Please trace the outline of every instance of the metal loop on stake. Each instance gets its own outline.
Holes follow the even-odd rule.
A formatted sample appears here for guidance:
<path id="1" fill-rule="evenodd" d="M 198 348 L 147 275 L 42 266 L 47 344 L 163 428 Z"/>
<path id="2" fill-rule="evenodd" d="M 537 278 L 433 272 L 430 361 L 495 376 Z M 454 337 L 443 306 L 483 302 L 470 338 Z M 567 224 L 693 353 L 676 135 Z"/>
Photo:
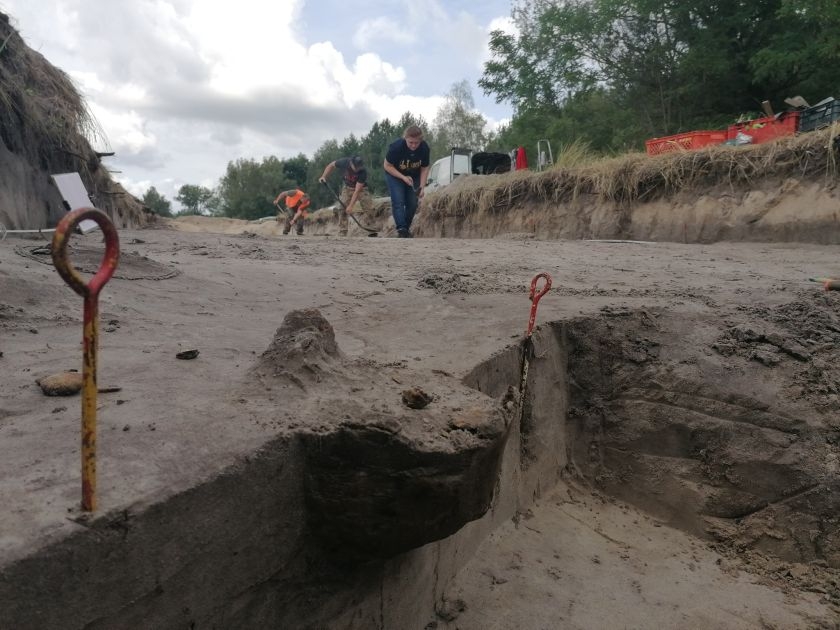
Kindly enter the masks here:
<path id="1" fill-rule="evenodd" d="M 526 338 L 530 338 L 535 322 L 537 309 L 539 300 L 548 292 L 552 284 L 552 278 L 548 273 L 542 272 L 536 275 L 533 279 L 530 286 L 529 298 L 532 303 L 528 326 L 526 332 Z M 541 290 L 537 291 L 537 283 L 540 278 L 544 279 L 545 282 Z"/>
<path id="2" fill-rule="evenodd" d="M 102 288 L 112 276 L 118 264 L 119 256 L 119 241 L 116 229 L 107 215 L 98 209 L 92 208 L 79 208 L 67 214 L 59 223 L 53 236 L 52 245 L 52 259 L 59 274 L 74 291 L 83 297 L 96 297 Z M 106 250 L 99 269 L 87 284 L 70 262 L 67 256 L 67 247 L 70 236 L 78 225 L 85 219 L 93 220 L 98 224 L 104 235 Z"/>
<path id="3" fill-rule="evenodd" d="M 82 491 L 82 509 L 92 513 L 96 508 L 96 420 L 98 325 L 98 300 L 99 292 L 112 276 L 117 266 L 119 257 L 119 241 L 116 229 L 106 214 L 94 208 L 80 208 L 69 213 L 59 222 L 52 240 L 52 256 L 54 264 L 59 274 L 73 290 L 84 298 L 84 322 L 83 337 L 84 343 L 83 366 L 81 463 Z M 100 226 L 105 239 L 105 254 L 98 270 L 86 284 L 67 257 L 67 247 L 70 236 L 78 224 L 85 219 L 93 220 Z"/>

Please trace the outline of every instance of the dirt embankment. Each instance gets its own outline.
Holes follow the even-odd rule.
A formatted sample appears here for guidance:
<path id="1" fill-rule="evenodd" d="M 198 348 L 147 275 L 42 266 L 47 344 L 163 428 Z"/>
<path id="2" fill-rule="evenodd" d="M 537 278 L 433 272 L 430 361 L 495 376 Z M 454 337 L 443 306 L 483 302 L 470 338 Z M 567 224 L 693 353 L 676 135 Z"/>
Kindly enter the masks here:
<path id="1" fill-rule="evenodd" d="M 840 197 L 836 188 L 838 145 L 835 141 L 840 125 L 831 128 L 762 145 L 741 147 L 714 147 L 700 151 L 666 154 L 656 157 L 634 154 L 570 169 L 557 168 L 539 173 L 521 172 L 500 175 L 463 177 L 438 193 L 430 194 L 417 218 L 416 233 L 423 236 L 492 238 L 507 233 L 528 233 L 540 239 L 622 239 L 701 243 L 729 240 L 738 241 L 840 243 Z"/>

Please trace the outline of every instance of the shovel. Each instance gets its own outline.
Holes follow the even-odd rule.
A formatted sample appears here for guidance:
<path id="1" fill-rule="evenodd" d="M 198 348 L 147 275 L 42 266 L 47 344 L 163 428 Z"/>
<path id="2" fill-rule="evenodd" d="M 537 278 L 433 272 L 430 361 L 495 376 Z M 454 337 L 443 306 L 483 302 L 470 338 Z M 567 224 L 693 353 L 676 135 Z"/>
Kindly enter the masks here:
<path id="1" fill-rule="evenodd" d="M 352 213 L 348 216 L 362 229 L 368 233 L 368 237 L 378 237 L 378 231 L 367 227 L 361 224 Z M 327 182 L 323 182 L 324 186 L 330 191 L 345 211 L 346 212 L 347 208 L 343 201 L 340 198 L 338 194 Z"/>
<path id="2" fill-rule="evenodd" d="M 294 219 L 296 213 L 296 209 L 290 208 L 284 204 L 282 205 L 276 202 L 275 207 L 277 207 L 278 211 L 282 211 L 284 214 L 288 215 L 289 219 Z"/>
<path id="3" fill-rule="evenodd" d="M 280 211 L 288 215 L 290 219 L 294 218 L 295 212 L 290 208 L 284 205 L 282 206 L 278 203 L 274 203 L 275 207 Z"/>

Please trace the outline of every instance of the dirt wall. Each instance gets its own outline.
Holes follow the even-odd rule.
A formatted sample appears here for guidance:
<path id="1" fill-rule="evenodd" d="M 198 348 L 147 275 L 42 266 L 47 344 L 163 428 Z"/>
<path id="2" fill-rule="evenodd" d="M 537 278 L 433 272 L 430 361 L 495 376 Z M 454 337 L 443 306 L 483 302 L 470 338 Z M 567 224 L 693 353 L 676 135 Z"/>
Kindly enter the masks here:
<path id="1" fill-rule="evenodd" d="M 80 172 L 91 199 L 91 205 L 105 212 L 119 228 L 130 228 L 143 227 L 154 223 L 157 218 L 119 184 L 112 180 L 101 165 L 91 174 L 79 169 L 75 159 L 59 160 L 47 170 L 33 165 L 27 158 L 11 151 L 0 141 L 0 222 L 9 230 L 27 230 L 54 227 L 66 213 L 60 194 L 50 175 L 69 172 Z"/>
<path id="2" fill-rule="evenodd" d="M 820 563 L 840 569 L 838 538 L 838 427 L 835 415 L 838 403 L 833 343 L 838 329 L 834 298 L 805 292 L 794 301 L 771 308 L 742 308 L 723 321 L 707 317 L 674 316 L 661 312 L 608 311 L 601 319 L 573 321 L 568 331 L 571 341 L 570 377 L 574 383 L 569 429 L 574 466 L 588 481 L 686 531 L 744 549 L 757 549 L 789 562 Z"/>
<path id="3" fill-rule="evenodd" d="M 416 219 L 415 230 L 417 236 L 475 238 L 491 238 L 510 233 L 529 233 L 539 239 L 621 239 L 700 243 L 730 240 L 734 241 L 840 243 L 840 197 L 833 181 L 819 181 L 790 177 L 782 180 L 760 182 L 753 188 L 739 190 L 720 185 L 700 191 L 689 191 L 647 202 L 620 203 L 604 201 L 594 194 L 583 194 L 573 200 L 554 203 L 517 203 L 508 208 L 446 213 L 421 212 Z"/>
<path id="4" fill-rule="evenodd" d="M 388 558 L 371 555 L 350 558 L 331 548 L 334 531 L 324 539 L 312 532 L 340 521 L 345 512 L 337 503 L 353 497 L 394 500 L 381 492 L 345 493 L 332 498 L 335 513 L 312 511 L 311 478 L 315 469 L 333 473 L 336 453 L 328 450 L 326 433 L 279 436 L 211 479 L 154 505 L 137 505 L 98 518 L 73 535 L 1 569 L 0 602 L 4 623 L 16 628 L 87 628 L 187 627 L 391 629 L 422 630 L 432 624 L 445 588 L 489 534 L 555 485 L 566 462 L 562 419 L 567 405 L 565 387 L 556 387 L 565 377 L 565 339 L 549 326 L 534 332 L 535 355 L 528 378 L 526 413 L 520 415 L 507 391 L 520 385 L 522 353 L 512 345 L 475 367 L 457 387 L 517 420 L 506 424 L 498 474 L 486 475 L 477 466 L 474 471 L 492 491 L 493 502 L 482 517 L 468 522 L 454 534 Z M 415 521 L 427 520 L 426 535 L 433 534 L 431 524 L 474 499 L 475 489 L 471 484 L 460 499 L 447 497 L 445 507 L 416 510 Z M 310 397 L 336 386 L 329 378 L 329 364 L 314 364 L 310 355 L 308 364 L 319 376 L 305 382 Z M 272 367 L 239 393 L 250 399 L 276 374 Z M 382 525 L 362 515 L 352 525 L 359 535 Z M 367 462 L 398 451 L 391 444 L 379 443 L 379 454 L 366 452 Z M 416 488 L 405 487 L 396 496 L 416 504 Z M 438 384 L 434 389 L 445 399 L 453 397 Z M 448 481 L 434 480 L 438 495 Z M 350 476 L 337 470 L 336 483 Z M 373 511 L 388 516 L 387 504 Z M 341 415 L 350 410 L 346 405 L 335 412 Z M 392 476 L 403 483 L 406 474 Z"/>

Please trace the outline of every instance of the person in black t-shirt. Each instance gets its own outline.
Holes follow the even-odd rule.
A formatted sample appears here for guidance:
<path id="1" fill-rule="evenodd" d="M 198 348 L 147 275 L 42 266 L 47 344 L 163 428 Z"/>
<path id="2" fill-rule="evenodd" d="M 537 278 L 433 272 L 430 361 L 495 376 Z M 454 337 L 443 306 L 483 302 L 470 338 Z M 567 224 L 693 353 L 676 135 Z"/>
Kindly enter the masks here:
<path id="1" fill-rule="evenodd" d="M 367 172 L 363 160 L 360 156 L 340 158 L 327 164 L 319 180 L 322 183 L 326 183 L 326 178 L 336 169 L 340 171 L 344 182 L 339 196 L 345 208 L 339 210 L 339 236 L 346 236 L 348 229 L 348 215 L 353 212 L 354 206 L 358 203 L 364 213 L 372 216 L 374 205 L 367 186 Z"/>
<path id="2" fill-rule="evenodd" d="M 419 201 L 423 197 L 430 164 L 430 147 L 423 139 L 423 132 L 418 126 L 412 125 L 405 130 L 403 137 L 391 143 L 388 148 L 383 166 L 386 173 L 386 182 L 390 193 L 393 218 L 400 238 L 411 238 L 411 226 Z"/>

